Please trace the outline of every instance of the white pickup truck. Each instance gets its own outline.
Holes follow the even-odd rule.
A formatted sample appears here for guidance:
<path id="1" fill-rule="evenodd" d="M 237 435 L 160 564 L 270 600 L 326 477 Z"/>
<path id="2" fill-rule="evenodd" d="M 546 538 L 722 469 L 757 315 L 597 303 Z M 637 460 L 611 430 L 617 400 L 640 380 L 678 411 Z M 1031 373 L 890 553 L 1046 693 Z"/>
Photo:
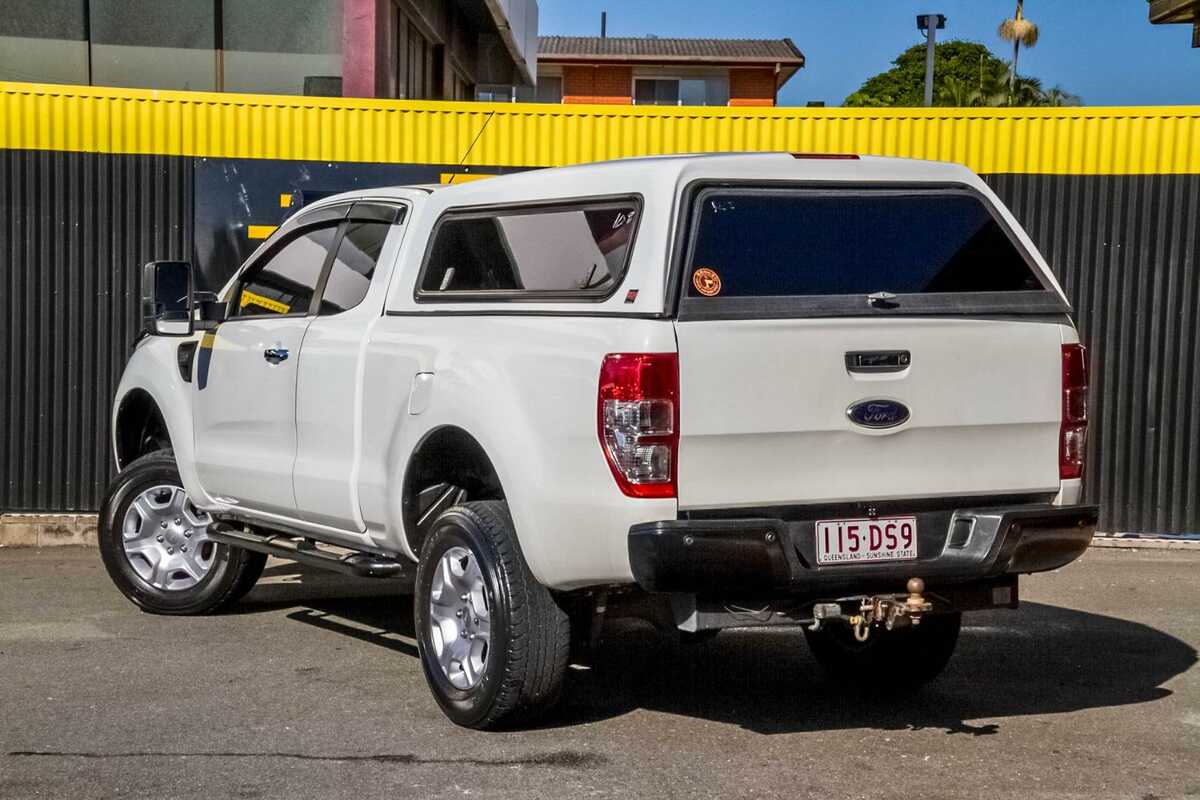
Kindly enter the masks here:
<path id="1" fill-rule="evenodd" d="M 1096 528 L 1097 508 L 1079 505 L 1088 396 L 1085 357 L 1061 290 L 1033 243 L 982 180 L 961 166 L 909 160 L 781 153 L 662 157 L 535 171 L 448 187 L 397 187 L 332 196 L 296 213 L 254 253 L 219 294 L 196 292 L 186 262 L 151 262 L 143 271 L 144 331 L 119 384 L 112 421 L 118 473 L 102 509 L 103 561 L 119 589 L 147 612 L 174 614 L 213 613 L 249 592 L 270 554 L 358 575 L 396 579 L 412 590 L 421 663 L 435 698 L 453 722 L 482 729 L 529 719 L 555 702 L 571 654 L 597 641 L 607 619 L 639 615 L 692 641 L 746 625 L 801 625 L 815 657 L 835 679 L 908 687 L 938 675 L 953 652 L 963 611 L 1017 606 L 1017 575 L 1061 567 L 1083 553 Z"/>

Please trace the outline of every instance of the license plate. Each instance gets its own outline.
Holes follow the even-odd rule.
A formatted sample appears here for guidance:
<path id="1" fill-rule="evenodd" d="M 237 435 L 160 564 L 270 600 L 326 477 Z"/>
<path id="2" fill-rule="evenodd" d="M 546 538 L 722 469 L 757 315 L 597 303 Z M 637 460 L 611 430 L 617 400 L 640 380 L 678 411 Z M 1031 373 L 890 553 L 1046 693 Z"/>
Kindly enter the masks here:
<path id="1" fill-rule="evenodd" d="M 914 516 L 881 518 L 818 521 L 815 528 L 817 560 L 818 564 L 843 564 L 888 561 L 909 560 L 917 558 L 917 521 Z"/>

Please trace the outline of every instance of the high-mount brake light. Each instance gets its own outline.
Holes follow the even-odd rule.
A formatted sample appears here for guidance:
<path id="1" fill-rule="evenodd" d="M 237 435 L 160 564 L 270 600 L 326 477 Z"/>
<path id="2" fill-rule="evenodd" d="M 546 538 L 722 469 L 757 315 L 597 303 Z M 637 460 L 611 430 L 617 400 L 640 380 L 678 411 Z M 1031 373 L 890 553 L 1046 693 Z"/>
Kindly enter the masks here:
<path id="1" fill-rule="evenodd" d="M 677 456 L 679 437 L 679 376 L 677 353 L 620 353 L 606 355 L 601 366 L 598 390 L 598 434 L 603 452 L 620 489 L 629 497 L 672 498 L 676 496 Z"/>
<path id="2" fill-rule="evenodd" d="M 1083 476 L 1087 428 L 1088 376 L 1086 349 L 1082 344 L 1064 344 L 1061 349 L 1062 355 L 1062 412 L 1060 434 L 1059 463 L 1061 479 L 1077 479 Z"/>
<path id="3" fill-rule="evenodd" d="M 860 156 L 856 154 L 828 153 L 791 153 L 791 156 L 796 159 L 833 160 L 859 160 Z"/>

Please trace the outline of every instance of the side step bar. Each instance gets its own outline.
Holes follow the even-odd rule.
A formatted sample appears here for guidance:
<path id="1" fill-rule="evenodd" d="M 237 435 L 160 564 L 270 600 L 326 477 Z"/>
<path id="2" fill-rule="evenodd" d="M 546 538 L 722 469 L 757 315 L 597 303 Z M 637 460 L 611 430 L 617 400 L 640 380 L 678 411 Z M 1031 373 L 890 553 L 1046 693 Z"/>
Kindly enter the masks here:
<path id="1" fill-rule="evenodd" d="M 305 540 L 276 534 L 260 534 L 238 529 L 225 522 L 212 522 L 206 532 L 210 540 L 349 575 L 361 577 L 411 580 L 415 577 L 415 563 L 364 552 L 353 552 L 343 555 L 319 547 Z"/>

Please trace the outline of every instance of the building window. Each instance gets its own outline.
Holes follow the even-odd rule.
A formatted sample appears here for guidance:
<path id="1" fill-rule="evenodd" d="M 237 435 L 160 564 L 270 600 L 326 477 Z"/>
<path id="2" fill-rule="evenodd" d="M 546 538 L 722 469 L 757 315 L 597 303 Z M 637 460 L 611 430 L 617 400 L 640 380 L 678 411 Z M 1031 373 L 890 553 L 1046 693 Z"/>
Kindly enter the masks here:
<path id="1" fill-rule="evenodd" d="M 519 86 L 515 89 L 516 94 L 515 98 L 517 102 L 562 103 L 562 76 L 542 76 L 537 79 L 537 87 Z"/>
<path id="2" fill-rule="evenodd" d="M 139 87 L 162 89 L 211 90 L 217 88 L 218 71 L 215 50 L 215 11 L 212 3 L 189 0 L 91 0 L 91 36 L 92 84 L 100 86 Z"/>
<path id="3" fill-rule="evenodd" d="M 508 85 L 486 84 L 478 84 L 476 91 L 476 100 L 487 102 L 513 102 L 513 87 Z"/>
<path id="4" fill-rule="evenodd" d="M 0 81 L 90 84 L 83 0 L 5 0 L 3 11 L 0 15 Z"/>
<path id="5" fill-rule="evenodd" d="M 499 84 L 480 84 L 477 88 L 475 100 L 497 102 L 529 102 L 557 104 L 562 102 L 562 76 L 543 76 L 538 78 L 537 86 L 515 86 Z"/>
<path id="6" fill-rule="evenodd" d="M 223 89 L 227 91 L 298 95 L 341 95 L 342 0 L 307 0 L 303 4 L 290 0 L 223 0 Z"/>
<path id="7" fill-rule="evenodd" d="M 404 14 L 398 12 L 397 40 L 399 47 L 397 63 L 398 77 L 398 97 L 402 99 L 430 99 L 434 97 L 434 70 L 433 66 L 434 46 Z"/>
<path id="8" fill-rule="evenodd" d="M 680 104 L 680 83 L 679 79 L 643 78 L 637 78 L 634 84 L 634 103 L 638 105 L 669 105 L 674 106 Z"/>
<path id="9" fill-rule="evenodd" d="M 279 94 L 341 94 L 342 0 L 171 0 L 6 0 L 0 26 L 0 79 L 170 89 L 246 91 Z"/>
<path id="10" fill-rule="evenodd" d="M 634 104 L 645 105 L 723 106 L 728 104 L 729 96 L 728 78 L 722 76 L 695 78 L 634 78 Z"/>

